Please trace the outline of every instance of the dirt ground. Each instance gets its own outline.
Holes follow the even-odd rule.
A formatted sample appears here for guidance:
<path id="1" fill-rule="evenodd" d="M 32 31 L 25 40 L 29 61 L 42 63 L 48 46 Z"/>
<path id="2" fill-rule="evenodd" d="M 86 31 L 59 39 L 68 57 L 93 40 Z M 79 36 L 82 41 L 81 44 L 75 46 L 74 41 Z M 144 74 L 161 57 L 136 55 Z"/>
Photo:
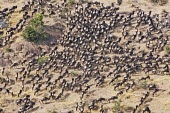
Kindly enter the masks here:
<path id="1" fill-rule="evenodd" d="M 79 99 L 81 94 L 73 93 L 68 91 L 62 99 L 57 101 L 50 101 L 45 104 L 42 104 L 39 100 L 46 95 L 47 95 L 45 91 L 35 96 L 34 97 L 33 92 L 30 88 L 28 83 L 25 87 L 26 89 L 25 94 L 30 94 L 32 98 L 36 100 L 36 104 L 33 109 L 25 113 L 51 113 L 54 111 L 61 113 L 65 113 L 69 110 L 67 109 L 75 108 L 75 103 L 79 102 Z M 149 98 L 148 99 L 147 105 L 148 103 L 152 112 L 153 113 L 170 113 L 170 76 L 168 75 L 159 75 L 161 76 L 154 75 L 150 75 L 151 79 L 146 81 L 148 85 L 149 84 L 154 84 L 155 82 L 161 91 L 154 96 Z M 161 6 L 157 4 L 153 4 L 149 2 L 146 0 L 123 0 L 122 6 L 121 4 L 120 7 L 120 11 L 127 11 L 125 12 L 131 11 L 135 9 L 135 7 L 138 7 L 147 12 L 151 11 L 154 13 L 161 14 L 163 10 L 170 12 L 170 0 L 169 1 L 166 5 Z M 37 50 L 37 45 L 32 44 L 24 40 L 20 35 L 21 34 L 17 34 L 15 35 L 19 37 L 15 39 L 15 42 L 8 48 L 15 46 L 15 44 L 23 44 L 24 46 L 22 50 L 20 51 L 16 51 L 13 53 L 8 53 L 6 52 L 5 54 L 13 63 L 18 61 L 22 59 L 26 51 L 29 49 L 35 52 L 39 52 L 38 48 Z M 112 86 L 106 83 L 104 86 L 99 88 L 93 87 L 89 90 L 90 93 L 86 95 L 84 101 L 90 102 L 93 98 L 94 99 L 102 97 L 108 98 L 116 94 Z M 146 91 L 142 88 L 137 88 L 135 89 L 130 91 L 121 96 L 121 101 L 122 99 L 121 105 L 130 109 L 130 107 L 135 107 L 135 105 L 139 103 L 140 98 L 145 92 Z M 16 100 L 18 97 L 17 96 L 13 97 L 10 95 L 8 95 L 4 92 L 0 92 L 0 107 L 4 109 L 6 113 L 17 113 L 17 112 L 20 107 L 15 104 Z M 61 33 L 60 29 L 58 29 L 52 30 L 56 23 L 61 24 L 62 24 L 62 20 L 61 20 L 56 17 L 50 18 L 45 16 L 44 21 L 44 22 L 47 27 L 46 28 L 50 34 L 54 34 L 53 35 L 51 40 L 55 41 L 58 40 L 57 37 L 61 37 Z M 1 9 L 15 5 L 19 6 L 18 10 L 19 10 L 26 0 L 17 0 L 17 2 L 4 2 L 8 0 L 0 0 L 0 3 Z M 16 79 L 14 78 L 15 72 L 16 70 L 22 68 L 20 67 L 10 69 L 9 66 L 12 63 L 7 63 L 4 67 L 8 68 L 6 72 L 9 76 L 11 78 Z M 15 23 L 21 15 L 18 13 L 16 13 L 12 15 L 13 19 L 11 21 L 13 26 Z M 108 108 L 107 113 L 112 113 L 112 109 L 115 104 L 112 102 L 103 107 Z M 107 5 L 111 4 L 113 2 L 117 3 L 116 2 L 116 0 L 95 0 L 101 2 Z M 38 45 L 48 50 L 49 46 L 48 47 L 48 42 L 45 42 Z M 17 88 L 21 87 L 20 83 L 16 83 L 15 85 L 15 89 L 17 92 Z M 52 73 L 50 74 L 54 76 L 54 78 L 58 76 L 58 73 Z M 5 48 L 0 48 L 0 52 L 1 51 L 5 52 Z M 133 78 L 134 79 L 139 77 L 136 74 Z M 99 113 L 99 111 L 92 111 L 92 113 Z M 0 84 L 0 88 L 1 87 L 5 84 Z M 57 89 L 56 89 L 58 93 L 61 90 Z M 101 74 L 105 74 L 109 72 L 104 72 Z M 140 73 L 139 75 L 144 75 L 144 73 Z M 0 68 L 1 70 L 3 66 L 1 66 Z M 0 77 L 3 76 L 0 73 Z M 72 78 L 68 77 L 68 80 Z M 2 59 L 0 56 L 0 60 Z M 107 80 L 111 80 L 111 78 Z M 34 71 L 33 73 L 30 74 L 34 74 Z M 62 47 L 61 50 L 62 52 Z M 22 96 L 24 95 L 23 93 Z M 129 113 L 131 112 L 126 112 Z"/>

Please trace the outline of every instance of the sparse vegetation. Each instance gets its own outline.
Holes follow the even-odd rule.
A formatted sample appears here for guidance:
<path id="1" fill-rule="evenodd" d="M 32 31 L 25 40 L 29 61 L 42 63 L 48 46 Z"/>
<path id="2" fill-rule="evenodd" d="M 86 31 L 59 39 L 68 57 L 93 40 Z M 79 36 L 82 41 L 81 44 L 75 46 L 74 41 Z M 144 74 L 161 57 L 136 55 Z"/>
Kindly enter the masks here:
<path id="1" fill-rule="evenodd" d="M 22 36 L 28 41 L 36 43 L 36 42 L 47 39 L 47 34 L 44 29 L 43 23 L 42 19 L 43 21 L 43 15 L 41 14 L 36 15 L 30 22 L 30 24 L 28 27 L 27 25 L 24 31 L 23 30 Z"/>
<path id="2" fill-rule="evenodd" d="M 51 113 L 58 113 L 56 111 L 52 111 Z"/>
<path id="3" fill-rule="evenodd" d="M 40 57 L 38 60 L 39 65 L 40 64 L 45 63 L 48 59 L 48 57 Z"/>
<path id="4" fill-rule="evenodd" d="M 74 72 L 76 71 L 72 71 L 70 72 L 71 76 L 78 76 L 78 73 Z"/>
<path id="5" fill-rule="evenodd" d="M 167 1 L 169 0 L 148 0 L 153 3 L 157 3 L 161 5 L 163 5 L 169 2 Z"/>
<path id="6" fill-rule="evenodd" d="M 12 52 L 13 50 L 8 47 L 6 47 L 5 51 L 8 52 Z"/>
<path id="7" fill-rule="evenodd" d="M 147 54 L 146 50 L 142 50 L 139 52 Z"/>
<path id="8" fill-rule="evenodd" d="M 141 82 L 140 80 L 138 87 L 141 88 L 146 89 L 147 87 L 147 81 L 146 80 L 142 80 Z"/>
<path id="9" fill-rule="evenodd" d="M 72 14 L 68 14 L 69 18 L 70 17 L 74 16 Z"/>
<path id="10" fill-rule="evenodd" d="M 68 8 L 63 8 L 61 11 L 60 17 L 61 16 L 63 18 L 67 17 L 66 16 L 67 11 L 68 13 Z"/>
<path id="11" fill-rule="evenodd" d="M 122 100 L 120 99 L 117 101 L 116 101 L 113 107 L 113 113 L 117 113 L 120 109 L 121 111 L 121 109 L 123 106 L 121 104 Z"/>
<path id="12" fill-rule="evenodd" d="M 75 0 L 68 0 L 67 6 L 69 7 L 73 6 L 73 5 L 75 2 Z"/>
<path id="13" fill-rule="evenodd" d="M 5 78 L 0 78 L 0 83 L 2 84 L 6 82 Z"/>
<path id="14" fill-rule="evenodd" d="M 68 12 L 68 8 L 63 8 L 62 11 L 63 15 L 64 14 Z"/>
<path id="15" fill-rule="evenodd" d="M 170 45 L 166 45 L 164 48 L 164 51 L 168 54 L 170 54 Z"/>

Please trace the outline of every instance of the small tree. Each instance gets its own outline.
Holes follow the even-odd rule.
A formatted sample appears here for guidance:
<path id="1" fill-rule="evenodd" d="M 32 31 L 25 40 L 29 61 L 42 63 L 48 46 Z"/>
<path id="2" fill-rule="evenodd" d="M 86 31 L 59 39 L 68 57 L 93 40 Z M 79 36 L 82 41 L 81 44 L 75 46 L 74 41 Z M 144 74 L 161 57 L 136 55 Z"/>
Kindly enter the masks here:
<path id="1" fill-rule="evenodd" d="M 27 25 L 24 31 L 23 30 L 22 36 L 27 40 L 31 42 L 35 42 L 35 43 L 41 40 L 45 40 L 47 38 L 47 34 L 44 29 L 43 22 L 43 15 L 41 14 L 36 15 L 30 22 L 30 24 L 28 27 Z"/>
<path id="2" fill-rule="evenodd" d="M 28 41 L 33 42 L 37 42 L 38 40 L 38 33 L 30 26 L 26 26 L 26 27 L 23 33 L 22 34 L 23 37 Z"/>
<path id="3" fill-rule="evenodd" d="M 31 26 L 35 28 L 39 26 L 43 26 L 43 15 L 41 14 L 37 14 L 39 15 L 35 15 L 37 16 L 30 21 L 31 22 Z"/>

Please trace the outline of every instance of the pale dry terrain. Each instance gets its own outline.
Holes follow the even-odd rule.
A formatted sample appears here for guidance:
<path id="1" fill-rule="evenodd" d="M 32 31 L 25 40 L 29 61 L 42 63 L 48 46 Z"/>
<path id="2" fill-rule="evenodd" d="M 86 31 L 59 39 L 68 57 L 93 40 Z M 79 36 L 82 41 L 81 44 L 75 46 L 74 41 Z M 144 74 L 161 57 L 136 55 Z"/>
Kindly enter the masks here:
<path id="1" fill-rule="evenodd" d="M 48 45 L 48 41 L 43 42 L 44 43 L 35 44 L 25 41 L 23 37 L 20 36 L 20 32 L 14 36 L 14 41 L 15 42 L 4 48 L 0 48 L 0 53 L 4 51 L 4 57 L 0 57 L 1 63 L 3 62 L 0 67 L 0 71 L 4 67 L 6 68 L 5 72 L 11 79 L 15 79 L 15 72 L 26 65 L 21 66 L 17 66 L 13 68 L 10 68 L 10 65 L 16 62 L 21 61 L 28 58 L 30 56 L 24 57 L 24 55 L 28 51 L 36 53 L 42 52 L 38 48 L 38 46 L 43 48 L 43 49 L 48 51 L 51 47 Z M 30 94 L 32 99 L 36 102 L 34 108 L 25 113 L 51 113 L 54 111 L 61 113 L 65 113 L 69 110 L 75 109 L 76 103 L 80 101 L 81 94 L 76 93 L 70 91 L 64 92 L 64 96 L 59 100 L 54 101 L 54 100 L 47 101 L 45 105 L 39 101 L 48 94 L 46 90 L 42 90 L 39 94 L 35 95 L 31 88 L 29 83 L 25 85 L 25 91 L 21 95 L 22 98 L 26 94 Z M 150 105 L 149 106 L 152 112 L 150 113 L 170 113 L 170 75 L 156 75 L 152 74 L 150 80 L 146 80 L 146 84 L 144 85 L 151 84 L 156 84 L 160 90 L 155 96 L 150 96 L 147 100 L 146 105 Z M 166 4 L 162 6 L 148 2 L 147 0 L 123 0 L 123 4 L 120 7 L 120 12 L 129 12 L 134 10 L 138 7 L 147 12 L 152 11 L 152 15 L 156 13 L 161 15 L 163 10 L 170 12 L 170 1 Z M 116 95 L 117 91 L 114 90 L 113 85 L 107 83 L 112 79 L 108 77 L 106 82 L 103 86 L 99 87 L 92 86 L 88 92 L 83 100 L 88 103 L 92 100 L 102 97 L 107 98 Z M 51 18 L 46 16 L 43 21 L 44 21 L 46 28 L 47 32 L 51 34 L 51 38 L 49 41 L 56 41 L 60 39 L 63 32 L 58 28 L 65 29 L 65 25 L 64 21 L 57 17 L 59 16 L 55 16 Z M 139 102 L 141 97 L 146 90 L 140 86 L 134 88 L 133 90 L 131 89 L 126 93 L 120 96 L 121 100 L 121 104 L 124 108 L 131 109 L 135 107 Z M 15 95 L 13 98 L 10 94 L 9 96 L 4 90 L 0 94 L 0 108 L 4 109 L 4 113 L 15 113 L 19 110 L 20 106 L 16 105 L 16 100 L 20 98 Z M 9 21 L 12 23 L 12 27 L 17 22 L 22 15 L 17 12 L 21 7 L 24 3 L 25 0 L 19 0 L 13 3 L 11 2 L 4 2 L 4 0 L 0 0 L 0 4 L 1 8 L 8 7 L 15 5 L 19 6 L 19 7 L 13 15 L 12 13 L 12 19 Z M 108 113 L 112 113 L 113 107 L 115 104 L 114 102 L 108 103 L 103 102 L 105 110 L 106 108 Z M 142 76 L 146 77 L 145 73 L 141 72 L 132 76 L 132 79 L 136 80 L 136 82 L 140 82 L 137 80 Z M 20 81 L 11 85 L 13 88 L 13 92 L 17 91 L 18 93 L 18 88 L 21 88 L 21 83 Z M 96 0 L 108 5 L 114 1 L 116 4 L 116 0 Z M 133 46 L 140 47 L 139 51 L 146 50 L 145 45 L 140 44 Z M 51 72 L 50 75 L 52 75 L 53 79 L 59 76 L 59 72 Z M 122 35 L 119 30 L 113 34 L 116 36 Z M 13 52 L 6 52 L 6 47 L 13 49 Z M 106 71 L 102 72 L 101 75 L 108 74 L 107 67 L 105 67 Z M 69 70 L 70 72 L 74 71 L 76 73 L 80 73 L 80 70 Z M 72 76 L 67 76 L 67 80 L 71 82 Z M 57 94 L 62 90 L 56 87 Z M 63 46 L 59 46 L 59 51 L 63 50 Z M 99 110 L 95 111 L 95 110 L 90 113 L 99 113 Z M 158 55 L 163 55 L 166 53 L 163 51 Z M 30 75 L 34 75 L 36 71 L 32 71 Z M 0 84 L 0 88 L 4 86 L 4 84 Z M 91 82 L 87 84 L 93 84 L 93 81 L 89 81 Z M 170 32 L 166 32 L 170 37 Z M 0 73 L 0 77 L 5 76 Z M 86 107 L 86 113 L 89 112 Z M 46 89 L 44 85 L 42 89 Z M 130 113 L 128 110 L 124 112 Z M 125 87 L 123 85 L 120 89 Z M 112 53 L 110 56 L 114 56 Z M 132 4 L 134 5 L 132 8 Z M 45 56 L 48 57 L 50 56 Z"/>

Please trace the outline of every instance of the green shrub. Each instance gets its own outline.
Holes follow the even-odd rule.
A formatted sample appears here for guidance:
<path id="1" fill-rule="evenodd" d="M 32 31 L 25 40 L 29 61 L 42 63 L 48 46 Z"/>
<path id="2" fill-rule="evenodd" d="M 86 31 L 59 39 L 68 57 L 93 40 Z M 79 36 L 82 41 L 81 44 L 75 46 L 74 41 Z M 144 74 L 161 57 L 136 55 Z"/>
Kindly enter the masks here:
<path id="1" fill-rule="evenodd" d="M 166 45 L 164 48 L 164 51 L 168 54 L 170 54 L 170 45 Z"/>
<path id="2" fill-rule="evenodd" d="M 26 27 L 23 33 L 22 34 L 23 37 L 28 41 L 33 42 L 37 42 L 38 41 L 38 37 L 39 37 L 37 32 L 34 30 L 36 29 L 34 29 L 30 26 L 26 26 Z"/>
<path id="3" fill-rule="evenodd" d="M 20 35 L 22 36 L 28 41 L 32 42 L 36 42 L 35 43 L 42 40 L 46 40 L 48 36 L 44 29 L 43 23 L 42 19 L 43 21 L 43 15 L 41 14 L 36 15 L 30 22 L 30 24 L 31 25 L 27 26 L 26 27 L 22 34 Z"/>
<path id="4" fill-rule="evenodd" d="M 38 60 L 39 65 L 40 64 L 45 63 L 48 59 L 48 57 L 40 57 Z"/>
<path id="5" fill-rule="evenodd" d="M 120 98 L 118 101 L 116 101 L 113 107 L 113 113 L 117 113 L 118 111 L 122 109 L 123 106 L 121 106 L 121 102 L 122 102 Z"/>
<path id="6" fill-rule="evenodd" d="M 36 28 L 38 26 L 42 26 L 43 24 L 43 15 L 41 14 L 39 14 L 35 16 L 30 22 L 31 22 L 31 26 Z"/>

